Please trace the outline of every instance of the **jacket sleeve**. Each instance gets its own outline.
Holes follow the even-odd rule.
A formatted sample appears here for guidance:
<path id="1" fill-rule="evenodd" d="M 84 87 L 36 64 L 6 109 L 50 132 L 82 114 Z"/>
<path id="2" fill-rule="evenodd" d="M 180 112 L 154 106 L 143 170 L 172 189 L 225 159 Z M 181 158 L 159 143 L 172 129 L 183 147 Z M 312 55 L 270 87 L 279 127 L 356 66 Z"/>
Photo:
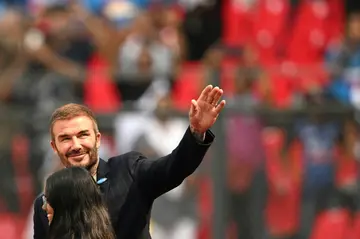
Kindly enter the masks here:
<path id="1" fill-rule="evenodd" d="M 132 165 L 131 170 L 134 178 L 138 186 L 144 194 L 152 199 L 154 199 L 180 185 L 184 179 L 193 173 L 201 163 L 206 153 L 213 141 L 215 137 L 209 129 L 206 133 L 204 141 L 201 142 L 193 135 L 188 127 L 182 139 L 177 147 L 173 150 L 171 154 L 155 160 L 148 159 L 141 154 L 136 157 L 135 161 Z"/>
<path id="2" fill-rule="evenodd" d="M 42 207 L 42 199 L 40 195 L 39 197 L 37 197 L 34 203 L 33 225 L 34 232 L 33 234 L 33 238 L 36 239 L 46 239 L 47 235 L 47 228 L 44 227 L 44 224 L 43 219 L 44 213 Z"/>

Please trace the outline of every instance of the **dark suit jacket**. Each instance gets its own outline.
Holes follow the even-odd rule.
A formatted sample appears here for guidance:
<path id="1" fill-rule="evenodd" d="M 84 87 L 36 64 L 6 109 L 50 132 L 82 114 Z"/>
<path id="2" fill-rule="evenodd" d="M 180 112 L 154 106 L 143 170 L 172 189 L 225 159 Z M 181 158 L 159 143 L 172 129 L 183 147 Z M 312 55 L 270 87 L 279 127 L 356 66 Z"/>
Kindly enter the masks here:
<path id="1" fill-rule="evenodd" d="M 204 142 L 201 143 L 193 136 L 188 128 L 183 138 L 176 149 L 171 154 L 156 160 L 152 160 L 148 159 L 138 152 L 131 152 L 111 158 L 106 162 L 100 159 L 97 175 L 97 179 L 106 178 L 108 179 L 99 186 L 107 203 L 110 216 L 117 238 L 122 239 L 150 239 L 149 226 L 150 213 L 153 202 L 156 198 L 181 184 L 185 178 L 194 172 L 201 162 L 207 151 L 214 139 L 214 135 L 208 130 Z M 34 239 L 45 239 L 48 229 L 48 221 L 45 213 L 42 209 L 42 194 L 35 200 L 34 207 Z"/>

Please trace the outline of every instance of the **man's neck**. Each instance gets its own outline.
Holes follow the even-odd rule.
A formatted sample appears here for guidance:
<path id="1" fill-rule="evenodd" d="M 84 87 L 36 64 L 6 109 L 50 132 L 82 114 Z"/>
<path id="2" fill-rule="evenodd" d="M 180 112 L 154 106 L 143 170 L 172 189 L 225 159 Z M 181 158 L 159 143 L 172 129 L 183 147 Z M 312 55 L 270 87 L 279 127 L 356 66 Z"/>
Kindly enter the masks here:
<path id="1" fill-rule="evenodd" d="M 99 164 L 100 159 L 98 158 L 97 162 L 92 166 L 89 170 L 90 173 L 93 178 L 96 179 L 97 175 L 97 171 Z"/>

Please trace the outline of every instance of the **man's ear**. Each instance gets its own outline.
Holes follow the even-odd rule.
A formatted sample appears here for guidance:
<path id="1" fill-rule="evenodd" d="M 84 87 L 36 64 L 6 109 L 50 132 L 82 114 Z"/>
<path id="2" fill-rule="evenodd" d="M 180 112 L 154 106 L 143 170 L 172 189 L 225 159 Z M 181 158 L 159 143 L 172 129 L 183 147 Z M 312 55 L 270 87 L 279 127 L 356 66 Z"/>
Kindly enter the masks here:
<path id="1" fill-rule="evenodd" d="M 55 154 L 56 152 L 57 154 L 57 151 L 55 143 L 52 139 L 50 142 L 50 144 Z"/>
<path id="2" fill-rule="evenodd" d="M 102 133 L 98 132 L 96 134 L 96 148 L 99 149 L 101 144 L 101 134 Z"/>

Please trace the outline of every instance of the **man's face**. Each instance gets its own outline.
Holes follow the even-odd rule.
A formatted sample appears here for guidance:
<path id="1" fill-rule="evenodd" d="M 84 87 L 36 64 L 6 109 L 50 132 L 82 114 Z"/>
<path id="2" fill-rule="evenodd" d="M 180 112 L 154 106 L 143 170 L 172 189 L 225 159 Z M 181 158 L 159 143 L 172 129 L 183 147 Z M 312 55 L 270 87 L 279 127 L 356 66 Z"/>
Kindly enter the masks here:
<path id="1" fill-rule="evenodd" d="M 54 140 L 50 143 L 55 153 L 57 153 L 65 167 L 78 166 L 87 168 L 89 170 L 93 168 L 97 164 L 98 160 L 98 149 L 100 145 L 101 134 L 95 132 L 94 123 L 89 117 L 85 116 L 78 116 L 68 120 L 59 120 L 54 123 L 53 130 Z"/>

